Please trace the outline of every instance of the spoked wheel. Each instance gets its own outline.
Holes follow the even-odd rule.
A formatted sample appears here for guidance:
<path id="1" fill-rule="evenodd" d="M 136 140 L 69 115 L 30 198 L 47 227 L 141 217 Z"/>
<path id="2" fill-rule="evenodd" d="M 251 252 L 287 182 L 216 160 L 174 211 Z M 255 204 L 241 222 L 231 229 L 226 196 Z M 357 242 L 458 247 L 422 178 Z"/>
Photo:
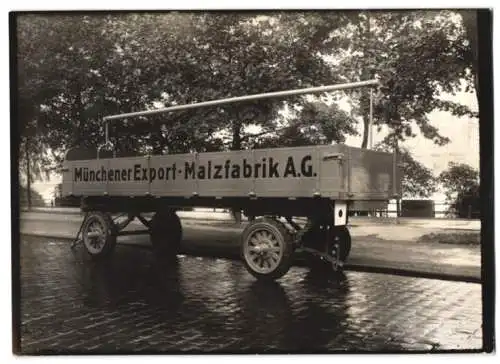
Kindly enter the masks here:
<path id="1" fill-rule="evenodd" d="M 181 222 L 174 210 L 162 210 L 155 214 L 150 223 L 150 236 L 153 247 L 157 253 L 161 255 L 164 258 L 175 258 L 179 252 L 182 239 L 182 227 Z"/>
<path id="2" fill-rule="evenodd" d="M 250 222 L 243 232 L 241 253 L 246 269 L 255 277 L 262 280 L 274 280 L 279 278 L 286 274 L 290 268 L 293 258 L 294 247 L 292 238 L 286 227 L 281 222 L 268 218 L 264 218 Z"/>
<path id="3" fill-rule="evenodd" d="M 116 245 L 116 231 L 114 223 L 109 214 L 98 212 L 90 212 L 86 219 L 82 231 L 82 239 L 85 247 L 90 256 L 94 258 L 103 258 L 110 255 Z"/>

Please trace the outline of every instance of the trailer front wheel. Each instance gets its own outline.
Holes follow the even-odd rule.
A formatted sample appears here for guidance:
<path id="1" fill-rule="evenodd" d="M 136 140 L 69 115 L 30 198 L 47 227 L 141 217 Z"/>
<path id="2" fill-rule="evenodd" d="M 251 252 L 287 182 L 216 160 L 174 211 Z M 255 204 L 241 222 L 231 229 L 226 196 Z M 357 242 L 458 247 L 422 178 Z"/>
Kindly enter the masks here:
<path id="1" fill-rule="evenodd" d="M 292 263 L 294 249 L 292 237 L 285 226 L 279 221 L 268 218 L 264 218 L 250 222 L 243 232 L 242 241 L 242 258 L 246 268 L 252 275 L 258 279 L 265 280 L 274 280 L 280 278 L 288 272 Z"/>
<path id="2" fill-rule="evenodd" d="M 116 246 L 116 238 L 117 238 L 115 226 L 109 214 L 101 212 L 90 212 L 86 218 L 82 230 L 82 237 L 83 243 L 87 251 L 92 258 L 104 258 L 110 255 Z"/>

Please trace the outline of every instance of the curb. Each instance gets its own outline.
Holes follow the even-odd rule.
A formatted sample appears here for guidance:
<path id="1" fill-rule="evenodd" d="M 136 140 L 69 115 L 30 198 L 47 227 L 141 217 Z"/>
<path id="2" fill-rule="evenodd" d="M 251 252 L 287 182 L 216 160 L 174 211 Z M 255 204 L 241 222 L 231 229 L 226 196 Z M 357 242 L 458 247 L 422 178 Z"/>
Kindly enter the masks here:
<path id="1" fill-rule="evenodd" d="M 186 220 L 199 220 L 219 222 L 236 223 L 231 217 L 222 217 L 218 218 L 210 217 L 205 217 L 183 216 L 183 211 L 180 211 L 179 218 Z M 44 211 L 30 210 L 32 211 L 25 210 L 21 210 L 20 213 L 29 213 L 52 214 L 65 215 L 84 216 L 85 213 L 78 211 L 62 211 L 58 210 L 50 211 Z M 247 220 L 243 218 L 242 222 L 247 222 Z M 213 213 L 216 214 L 222 214 L 220 213 Z"/>
<path id="2" fill-rule="evenodd" d="M 373 266 L 354 264 L 347 264 L 345 266 L 345 270 L 351 271 L 382 274 L 386 274 L 409 277 L 450 281 L 481 284 L 482 282 L 481 278 L 473 276 L 449 274 L 443 273 L 436 273 L 413 270 L 371 265 Z"/>
<path id="3" fill-rule="evenodd" d="M 350 217 L 348 226 L 357 228 L 367 226 L 383 226 L 387 227 L 391 226 L 395 226 L 415 228 L 422 228 L 426 227 L 424 222 L 414 218 L 400 218 L 399 220 L 388 218 L 382 218 Z M 198 220 L 225 222 L 230 222 L 235 223 L 234 219 L 228 213 L 220 212 L 211 212 L 205 211 L 204 213 L 208 215 L 202 217 L 188 216 L 196 212 L 179 210 L 179 218 L 186 220 Z M 85 215 L 83 213 L 74 208 L 68 208 L 68 211 L 63 211 L 59 208 L 55 208 L 51 211 L 47 208 L 40 210 L 34 208 L 31 210 L 21 209 L 19 214 L 26 213 L 54 214 L 73 215 Z M 443 226 L 431 226 L 431 228 L 442 230 L 471 231 L 481 231 L 481 227 L 467 227 L 458 225 L 458 226 L 449 227 Z M 247 222 L 248 220 L 244 216 L 241 222 Z M 437 219 L 428 219 L 434 223 Z M 463 221 L 459 219 L 454 219 L 454 221 Z"/>
<path id="4" fill-rule="evenodd" d="M 480 284 L 482 283 L 482 279 L 475 276 L 454 274 L 440 273 L 421 271 L 376 265 L 354 264 L 347 263 L 343 269 L 346 271 L 392 275 L 417 278 L 469 283 Z M 73 241 L 74 236 L 37 233 L 30 233 L 20 232 L 20 236 L 27 236 L 52 239 L 57 239 Z M 152 250 L 152 246 L 148 245 L 128 242 L 122 242 L 121 245 L 141 249 Z M 188 249 L 187 252 L 181 252 L 181 254 L 196 256 L 196 249 Z"/>

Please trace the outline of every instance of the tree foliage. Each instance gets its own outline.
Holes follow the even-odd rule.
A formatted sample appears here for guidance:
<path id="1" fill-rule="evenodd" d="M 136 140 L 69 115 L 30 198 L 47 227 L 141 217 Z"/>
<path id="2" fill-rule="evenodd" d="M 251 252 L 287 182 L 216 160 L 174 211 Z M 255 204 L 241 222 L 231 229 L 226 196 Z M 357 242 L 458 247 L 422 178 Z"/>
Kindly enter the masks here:
<path id="1" fill-rule="evenodd" d="M 305 103 L 288 118 L 282 121 L 279 129 L 275 130 L 271 135 L 267 133 L 254 138 L 254 147 L 261 148 L 266 148 L 284 146 L 294 146 L 317 145 L 337 143 L 344 143 L 347 135 L 357 135 L 357 131 L 355 128 L 356 121 L 347 113 L 334 104 L 328 105 L 320 101 L 312 101 Z"/>
<path id="2" fill-rule="evenodd" d="M 465 107 L 439 98 L 439 92 L 454 93 L 464 79 L 471 91 L 473 86 L 470 70 L 473 58 L 464 28 L 449 11 L 323 12 L 275 12 L 262 14 L 251 12 L 188 13 L 88 15 L 20 15 L 17 22 L 19 127 L 23 159 L 30 159 L 35 172 L 60 162 L 65 151 L 74 146 L 96 147 L 103 142 L 103 116 L 173 105 L 273 91 L 322 85 L 378 77 L 383 84 L 375 98 L 374 119 L 377 125 L 387 124 L 400 140 L 415 136 L 411 125 L 416 123 L 423 135 L 441 145 L 448 141 L 427 119 L 427 114 L 436 109 L 447 110 L 457 115 L 474 115 Z M 295 111 L 283 125 L 280 113 L 286 100 L 270 100 L 114 121 L 109 132 L 118 152 L 169 153 L 239 149 L 252 147 L 319 144 L 345 141 L 346 135 L 356 135 L 356 115 L 361 117 L 365 127 L 363 146 L 366 146 L 368 95 L 365 91 L 351 92 L 353 113 L 349 115 L 336 105 L 298 97 L 287 98 L 286 103 Z M 245 132 L 250 125 L 258 126 L 264 134 L 254 136 Z M 409 190 L 429 194 L 408 182 Z M 423 168 L 418 181 L 429 177 Z M 414 170 L 419 164 L 408 159 Z"/>
<path id="3" fill-rule="evenodd" d="M 357 19 L 341 30 L 340 35 L 347 40 L 338 61 L 339 68 L 347 80 L 353 81 L 376 77 L 383 84 L 377 91 L 374 101 L 373 120 L 375 125 L 389 125 L 391 132 L 386 139 L 392 140 L 394 135 L 401 141 L 415 136 L 413 125 L 417 126 L 424 137 L 431 139 L 438 145 L 444 145 L 450 140 L 441 134 L 429 121 L 428 114 L 435 110 L 444 110 L 458 116 L 467 116 L 474 117 L 478 115 L 465 106 L 442 98 L 442 92 L 453 94 L 461 88 L 461 82 L 466 82 L 468 92 L 474 90 L 472 70 L 473 58 L 469 40 L 455 13 L 448 11 L 395 11 L 387 12 L 373 11 L 367 12 L 363 11 L 358 13 Z M 369 94 L 367 90 L 351 93 L 352 105 L 356 114 L 363 119 L 364 126 L 362 148 L 367 146 L 369 114 Z"/>
<path id="4" fill-rule="evenodd" d="M 469 165 L 462 163 L 454 163 L 449 163 L 448 169 L 442 172 L 438 177 L 439 181 L 445 189 L 447 200 L 451 205 L 451 208 L 456 212 L 459 217 L 471 217 L 478 218 L 480 214 L 479 175 L 479 171 Z"/>
<path id="5" fill-rule="evenodd" d="M 478 103 L 479 104 L 480 93 L 478 69 L 479 65 L 478 46 L 479 48 L 478 39 L 478 19 L 476 11 L 466 10 L 461 10 L 459 13 L 462 19 L 462 22 L 466 35 L 470 48 L 472 56 L 472 62 L 471 66 L 474 79 L 475 90 Z"/>
<path id="6" fill-rule="evenodd" d="M 336 81 L 331 69 L 322 58 L 314 54 L 324 47 L 321 37 L 315 41 L 326 21 L 317 26 L 307 23 L 308 16 L 295 18 L 298 22 L 284 30 L 284 25 L 292 23 L 289 16 L 277 13 L 273 18 L 229 13 L 157 14 L 98 16 L 30 16 L 19 20 L 20 74 L 30 74 L 29 83 L 37 82 L 42 90 L 46 79 L 51 85 L 50 92 L 41 94 L 37 99 L 28 94 L 25 99 L 36 100 L 34 114 L 49 146 L 56 151 L 76 145 L 95 146 L 102 133 L 102 115 L 136 111 L 157 106 L 205 101 L 213 99 L 329 83 Z M 146 144 L 152 144 L 154 152 L 162 152 L 167 148 L 171 152 L 222 148 L 229 143 L 214 137 L 215 131 L 228 128 L 232 133 L 229 144 L 235 150 L 244 146 L 245 137 L 242 133 L 245 125 L 254 124 L 273 129 L 272 121 L 283 100 L 243 104 L 236 107 L 217 108 L 150 117 L 147 123 L 138 118 L 116 123 L 112 130 L 118 148 L 139 150 Z M 21 94 L 34 87 L 28 84 L 19 88 Z M 42 52 L 37 45 L 41 43 L 45 45 Z M 23 115 L 22 120 L 31 119 Z"/>
<path id="7" fill-rule="evenodd" d="M 459 194 L 465 193 L 475 188 L 479 185 L 479 171 L 467 164 L 450 162 L 447 170 L 443 171 L 438 177 L 439 182 L 441 183 L 445 190 L 446 195 L 448 199 L 454 199 Z"/>
<path id="8" fill-rule="evenodd" d="M 437 190 L 436 179 L 432 172 L 432 170 L 428 168 L 420 162 L 415 159 L 408 150 L 403 150 L 401 154 L 401 158 L 403 178 L 403 197 L 414 197 L 429 198 Z"/>
<path id="9" fill-rule="evenodd" d="M 437 180 L 431 169 L 427 167 L 422 163 L 415 159 L 408 149 L 404 148 L 400 148 L 398 152 L 398 157 L 401 168 L 402 178 L 402 198 L 414 197 L 427 198 L 431 197 L 433 193 L 437 191 Z M 391 152 L 392 148 L 383 143 L 381 143 L 375 146 L 375 149 L 380 151 Z"/>

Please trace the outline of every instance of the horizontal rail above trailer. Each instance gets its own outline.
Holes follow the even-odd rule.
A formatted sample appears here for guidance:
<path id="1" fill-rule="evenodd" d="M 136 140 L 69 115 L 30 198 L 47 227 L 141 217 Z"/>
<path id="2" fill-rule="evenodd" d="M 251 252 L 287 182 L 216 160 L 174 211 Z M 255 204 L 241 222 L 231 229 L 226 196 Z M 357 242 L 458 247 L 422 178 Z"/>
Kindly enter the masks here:
<path id="1" fill-rule="evenodd" d="M 107 116 L 102 119 L 106 122 L 131 117 L 152 115 L 162 113 L 205 107 L 241 102 L 249 101 L 272 98 L 319 93 L 364 87 L 375 86 L 379 85 L 378 80 L 370 80 L 365 81 L 323 86 L 308 88 L 273 92 L 235 97 L 196 103 L 183 105 L 179 105 L 158 109 L 126 113 Z"/>
<path id="2" fill-rule="evenodd" d="M 111 143 L 109 139 L 109 123 L 112 121 L 132 117 L 153 115 L 163 113 L 214 106 L 249 101 L 265 99 L 309 94 L 313 94 L 350 89 L 366 87 L 370 87 L 370 127 L 372 124 L 372 113 L 373 95 L 372 88 L 380 85 L 379 81 L 373 79 L 364 81 L 322 86 L 307 88 L 281 91 L 264 93 L 242 96 L 228 98 L 202 102 L 182 105 L 177 105 L 164 108 L 112 115 L 103 117 L 105 129 L 105 144 L 100 147 L 99 150 L 104 146 L 109 146 Z"/>

